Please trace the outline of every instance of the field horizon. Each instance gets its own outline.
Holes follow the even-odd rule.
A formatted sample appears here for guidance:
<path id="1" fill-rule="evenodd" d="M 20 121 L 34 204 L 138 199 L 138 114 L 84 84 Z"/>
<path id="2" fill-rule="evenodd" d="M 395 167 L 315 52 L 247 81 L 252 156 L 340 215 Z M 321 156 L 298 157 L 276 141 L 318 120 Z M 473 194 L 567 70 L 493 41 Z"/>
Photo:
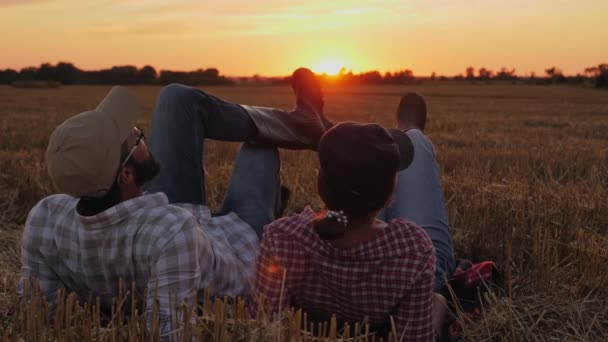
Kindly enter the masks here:
<path id="1" fill-rule="evenodd" d="M 457 256 L 475 261 L 491 260 L 498 263 L 505 278 L 505 290 L 490 293 L 482 319 L 470 322 L 465 320 L 461 339 L 469 341 L 520 340 L 564 340 L 573 341 L 608 340 L 608 275 L 605 271 L 608 257 L 608 99 L 605 91 L 580 87 L 469 83 L 468 82 L 413 85 L 325 86 L 325 112 L 331 121 L 375 122 L 387 126 L 395 126 L 395 111 L 401 95 L 408 91 L 416 91 L 427 99 L 429 117 L 426 132 L 434 144 L 441 169 L 442 179 Z M 49 135 L 56 126 L 68 117 L 95 107 L 111 87 L 87 85 L 44 89 L 28 89 L 0 86 L 0 271 L 3 283 L 0 287 L 0 336 L 9 331 L 24 334 L 25 324 L 5 309 L 17 304 L 15 286 L 19 271 L 19 243 L 26 216 L 36 202 L 54 192 L 46 171 L 44 155 Z M 314 152 L 281 150 L 282 182 L 293 191 L 286 214 L 294 213 L 309 205 L 316 209 L 322 208 L 316 190 L 317 159 Z M 204 155 L 207 197 L 211 208 L 216 208 L 224 196 L 238 144 L 206 140 Z M 200 87 L 206 91 L 236 103 L 291 109 L 294 99 L 289 86 L 239 86 Z M 148 134 L 151 115 L 161 86 L 132 86 L 144 109 L 138 122 Z"/>

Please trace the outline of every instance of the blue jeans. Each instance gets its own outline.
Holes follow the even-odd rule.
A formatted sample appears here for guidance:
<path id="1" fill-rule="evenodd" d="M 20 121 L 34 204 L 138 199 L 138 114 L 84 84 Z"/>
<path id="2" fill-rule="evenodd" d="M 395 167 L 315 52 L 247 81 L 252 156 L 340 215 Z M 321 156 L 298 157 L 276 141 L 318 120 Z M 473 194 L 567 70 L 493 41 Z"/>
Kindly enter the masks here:
<path id="1" fill-rule="evenodd" d="M 425 230 L 433 242 L 436 255 L 435 284 L 434 288 L 436 292 L 442 292 L 445 286 L 445 280 L 450 278 L 455 266 L 453 252 L 453 245 L 452 236 L 450 231 L 438 164 L 435 158 L 434 148 L 430 140 L 420 131 L 412 128 L 405 133 L 410 137 L 414 147 L 414 158 L 412 164 L 406 169 L 399 173 L 394 198 L 390 206 L 382 211 L 379 218 L 386 221 L 395 218 L 403 218 L 414 222 Z"/>
<path id="2" fill-rule="evenodd" d="M 277 147 L 259 146 L 247 142 L 257 137 L 257 128 L 245 110 L 239 105 L 225 101 L 195 88 L 172 83 L 161 90 L 152 119 L 152 133 L 148 145 L 151 155 L 160 162 L 161 168 L 160 174 L 146 186 L 146 192 L 162 192 L 166 194 L 170 203 L 179 203 L 206 204 L 203 158 L 204 139 L 239 142 L 244 142 L 236 158 L 228 190 L 220 210 L 221 215 L 233 212 L 254 229 L 260 237 L 264 226 L 275 219 L 276 210 L 280 204 L 280 178 L 279 174 L 280 162 Z"/>

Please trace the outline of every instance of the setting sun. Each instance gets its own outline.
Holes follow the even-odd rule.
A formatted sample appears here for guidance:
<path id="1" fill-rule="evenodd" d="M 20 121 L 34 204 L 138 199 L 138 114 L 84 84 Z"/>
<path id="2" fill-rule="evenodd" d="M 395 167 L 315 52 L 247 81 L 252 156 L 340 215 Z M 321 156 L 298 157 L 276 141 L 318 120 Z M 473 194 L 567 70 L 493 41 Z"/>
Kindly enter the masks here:
<path id="1" fill-rule="evenodd" d="M 324 60 L 323 60 L 314 68 L 316 72 L 320 73 L 324 73 L 328 75 L 336 75 L 340 72 L 341 68 L 345 67 L 344 63 L 337 59 L 326 59 Z"/>

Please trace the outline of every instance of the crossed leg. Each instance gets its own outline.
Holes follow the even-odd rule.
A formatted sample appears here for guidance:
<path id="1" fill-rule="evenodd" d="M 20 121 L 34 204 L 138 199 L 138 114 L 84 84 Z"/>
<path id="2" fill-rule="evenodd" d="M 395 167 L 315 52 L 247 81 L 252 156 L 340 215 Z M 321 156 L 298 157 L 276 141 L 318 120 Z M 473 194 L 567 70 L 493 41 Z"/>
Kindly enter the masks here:
<path id="1" fill-rule="evenodd" d="M 436 257 L 433 308 L 433 325 L 436 332 L 441 330 L 447 309 L 445 297 L 446 293 L 446 281 L 451 275 L 454 268 L 453 242 L 450 230 L 438 166 L 431 141 L 419 129 L 410 129 L 406 133 L 410 138 L 414 146 L 414 160 L 408 168 L 399 173 L 395 194 L 392 204 L 380 213 L 380 218 L 386 221 L 395 218 L 403 218 L 414 222 L 425 230 L 431 239 L 435 249 Z"/>
<path id="2" fill-rule="evenodd" d="M 206 204 L 203 164 L 204 139 L 239 142 L 244 142 L 236 158 L 235 164 L 227 194 L 221 209 L 221 213 L 234 212 L 261 236 L 263 226 L 271 222 L 275 217 L 275 209 L 280 201 L 279 156 L 276 147 L 254 145 L 247 142 L 254 139 L 258 133 L 255 124 L 242 106 L 221 99 L 198 89 L 173 83 L 161 90 L 152 119 L 152 133 L 149 143 L 150 152 L 161 164 L 160 174 L 146 188 L 147 193 L 162 192 L 166 194 L 170 203 Z"/>

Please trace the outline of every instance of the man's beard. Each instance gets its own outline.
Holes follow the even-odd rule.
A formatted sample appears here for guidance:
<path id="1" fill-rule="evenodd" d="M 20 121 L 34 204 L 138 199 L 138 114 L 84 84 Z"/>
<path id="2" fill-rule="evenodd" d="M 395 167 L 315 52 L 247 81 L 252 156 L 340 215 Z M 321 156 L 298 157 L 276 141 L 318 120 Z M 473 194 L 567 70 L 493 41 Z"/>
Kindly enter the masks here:
<path id="1" fill-rule="evenodd" d="M 141 162 L 132 162 L 135 170 L 134 180 L 136 184 L 140 187 L 147 183 L 153 179 L 159 174 L 160 170 L 160 165 L 158 161 L 150 153 L 149 158 Z"/>

